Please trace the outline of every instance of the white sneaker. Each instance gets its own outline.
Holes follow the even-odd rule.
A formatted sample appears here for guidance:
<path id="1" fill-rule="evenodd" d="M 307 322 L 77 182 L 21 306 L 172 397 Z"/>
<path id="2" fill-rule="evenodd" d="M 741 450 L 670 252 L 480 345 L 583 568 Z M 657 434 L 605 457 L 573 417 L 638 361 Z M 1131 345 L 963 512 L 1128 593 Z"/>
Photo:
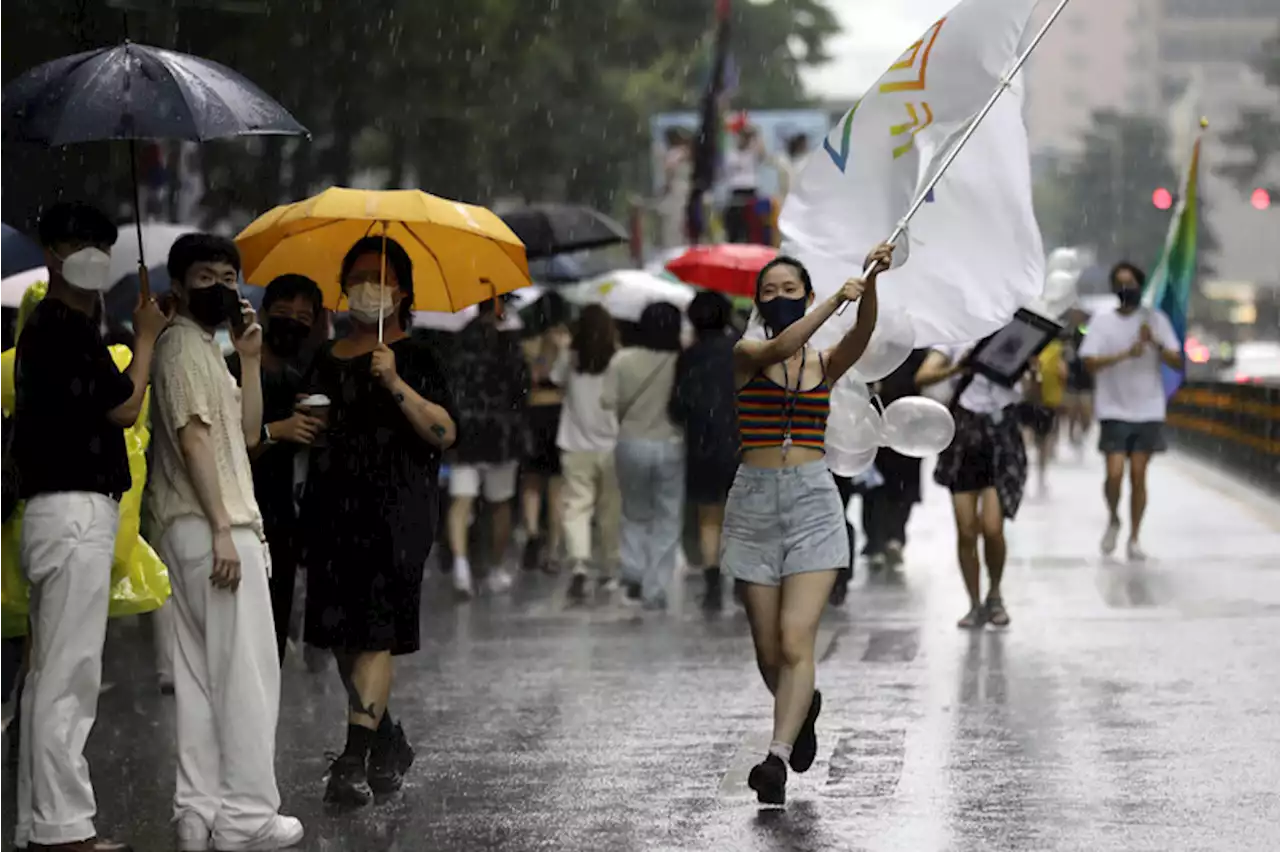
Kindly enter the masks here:
<path id="1" fill-rule="evenodd" d="M 457 559 L 454 561 L 452 573 L 454 589 L 460 595 L 469 598 L 473 595 L 473 583 L 472 576 L 469 564 L 466 560 Z"/>
<path id="2" fill-rule="evenodd" d="M 271 852 L 292 848 L 301 842 L 304 836 L 303 824 L 295 817 L 276 814 L 254 839 L 242 844 L 227 845 L 217 844 L 218 852 Z"/>
<path id="3" fill-rule="evenodd" d="M 1127 557 L 1130 562 L 1141 562 L 1145 561 L 1147 557 L 1140 544 L 1134 540 L 1130 540 L 1127 546 Z"/>
<path id="4" fill-rule="evenodd" d="M 904 558 L 903 554 L 904 548 L 903 543 L 892 539 L 886 544 L 885 553 L 885 558 L 887 566 L 891 568 L 895 568 L 899 567 L 903 564 Z"/>
<path id="5" fill-rule="evenodd" d="M 177 852 L 206 852 L 211 849 L 211 832 L 209 827 L 197 813 L 187 812 L 176 822 Z"/>
<path id="6" fill-rule="evenodd" d="M 504 568 L 495 568 L 490 571 L 487 580 L 487 584 L 489 591 L 495 594 L 500 594 L 510 590 L 514 583 L 514 579 L 510 572 Z"/>
<path id="7" fill-rule="evenodd" d="M 1110 555 L 1115 551 L 1121 526 L 1118 521 L 1110 521 L 1107 527 L 1101 542 L 1101 550 L 1104 555 Z"/>

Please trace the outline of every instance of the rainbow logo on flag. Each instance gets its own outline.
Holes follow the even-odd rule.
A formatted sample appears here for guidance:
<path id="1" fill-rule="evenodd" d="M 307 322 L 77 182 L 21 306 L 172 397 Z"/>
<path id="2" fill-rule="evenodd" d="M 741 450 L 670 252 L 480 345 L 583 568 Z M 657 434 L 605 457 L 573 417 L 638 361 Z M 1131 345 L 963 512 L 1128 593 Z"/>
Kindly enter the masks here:
<path id="1" fill-rule="evenodd" d="M 1198 176 L 1201 145 L 1201 140 L 1196 138 L 1189 165 L 1161 255 L 1148 282 L 1143 302 L 1146 307 L 1158 309 L 1168 316 L 1179 342 L 1179 351 L 1184 353 L 1184 366 L 1178 370 L 1162 364 L 1166 396 L 1171 397 L 1185 381 L 1185 349 L 1191 293 L 1197 269 Z"/>

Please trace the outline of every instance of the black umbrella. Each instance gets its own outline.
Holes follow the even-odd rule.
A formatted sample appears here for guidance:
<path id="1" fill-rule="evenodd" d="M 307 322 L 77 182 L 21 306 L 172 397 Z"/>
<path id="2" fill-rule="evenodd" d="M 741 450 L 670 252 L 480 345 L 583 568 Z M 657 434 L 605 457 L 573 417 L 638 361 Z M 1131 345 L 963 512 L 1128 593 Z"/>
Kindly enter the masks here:
<path id="1" fill-rule="evenodd" d="M 527 258 L 532 259 L 629 242 L 630 238 L 625 228 L 609 217 L 591 208 L 577 205 L 547 203 L 533 205 L 507 213 L 501 217 L 511 229 L 525 244 Z"/>
<path id="2" fill-rule="evenodd" d="M 7 224 L 3 224 L 0 228 L 2 235 L 0 242 L 0 257 L 2 257 L 0 277 L 5 278 L 32 269 L 43 267 L 45 263 L 43 250 L 36 242 Z"/>
<path id="3" fill-rule="evenodd" d="M 308 135 L 308 131 L 283 108 L 249 80 L 220 64 L 190 55 L 127 42 L 121 45 L 61 58 L 33 68 L 4 87 L 1 110 L 4 138 L 55 146 L 99 140 L 129 140 L 136 215 L 140 213 L 134 141 L 140 139 L 175 139 L 198 141 L 248 135 Z M 138 234 L 140 256 L 142 235 L 139 221 Z"/>

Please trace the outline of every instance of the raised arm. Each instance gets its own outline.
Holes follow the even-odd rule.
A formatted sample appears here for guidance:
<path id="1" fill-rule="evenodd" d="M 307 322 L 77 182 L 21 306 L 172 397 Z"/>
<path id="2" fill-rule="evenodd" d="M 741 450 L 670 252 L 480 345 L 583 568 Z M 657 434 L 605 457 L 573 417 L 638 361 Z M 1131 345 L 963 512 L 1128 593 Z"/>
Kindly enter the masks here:
<path id="1" fill-rule="evenodd" d="M 416 388 L 397 373 L 395 353 L 384 344 L 379 344 L 373 355 L 371 369 L 374 376 L 393 397 L 400 409 L 419 437 L 442 450 L 447 450 L 456 441 L 456 423 L 445 405 L 427 398 L 423 394 L 426 388 Z M 429 383 L 437 386 L 437 393 L 445 393 L 443 379 Z"/>
<path id="2" fill-rule="evenodd" d="M 957 359 L 954 363 L 944 352 L 937 350 L 931 350 L 927 355 L 915 375 L 915 385 L 921 389 L 949 380 L 965 370 L 964 359 Z"/>
<path id="3" fill-rule="evenodd" d="M 841 378 L 863 355 L 876 327 L 878 312 L 878 299 L 876 285 L 878 274 L 889 268 L 892 255 L 892 246 L 883 245 L 874 250 L 867 265 L 871 267 L 871 272 L 861 293 L 855 324 L 827 354 L 827 380 L 833 383 Z"/>

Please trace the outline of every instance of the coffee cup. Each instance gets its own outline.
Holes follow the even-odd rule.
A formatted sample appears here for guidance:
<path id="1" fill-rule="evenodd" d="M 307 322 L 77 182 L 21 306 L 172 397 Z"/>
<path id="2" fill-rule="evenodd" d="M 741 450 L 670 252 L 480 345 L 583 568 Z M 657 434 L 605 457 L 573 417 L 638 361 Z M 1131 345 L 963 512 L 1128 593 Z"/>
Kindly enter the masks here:
<path id="1" fill-rule="evenodd" d="M 321 420 L 323 426 L 312 445 L 324 445 L 324 430 L 328 425 L 328 419 L 331 402 L 325 394 L 311 394 L 298 401 L 295 406 L 297 410 Z"/>

